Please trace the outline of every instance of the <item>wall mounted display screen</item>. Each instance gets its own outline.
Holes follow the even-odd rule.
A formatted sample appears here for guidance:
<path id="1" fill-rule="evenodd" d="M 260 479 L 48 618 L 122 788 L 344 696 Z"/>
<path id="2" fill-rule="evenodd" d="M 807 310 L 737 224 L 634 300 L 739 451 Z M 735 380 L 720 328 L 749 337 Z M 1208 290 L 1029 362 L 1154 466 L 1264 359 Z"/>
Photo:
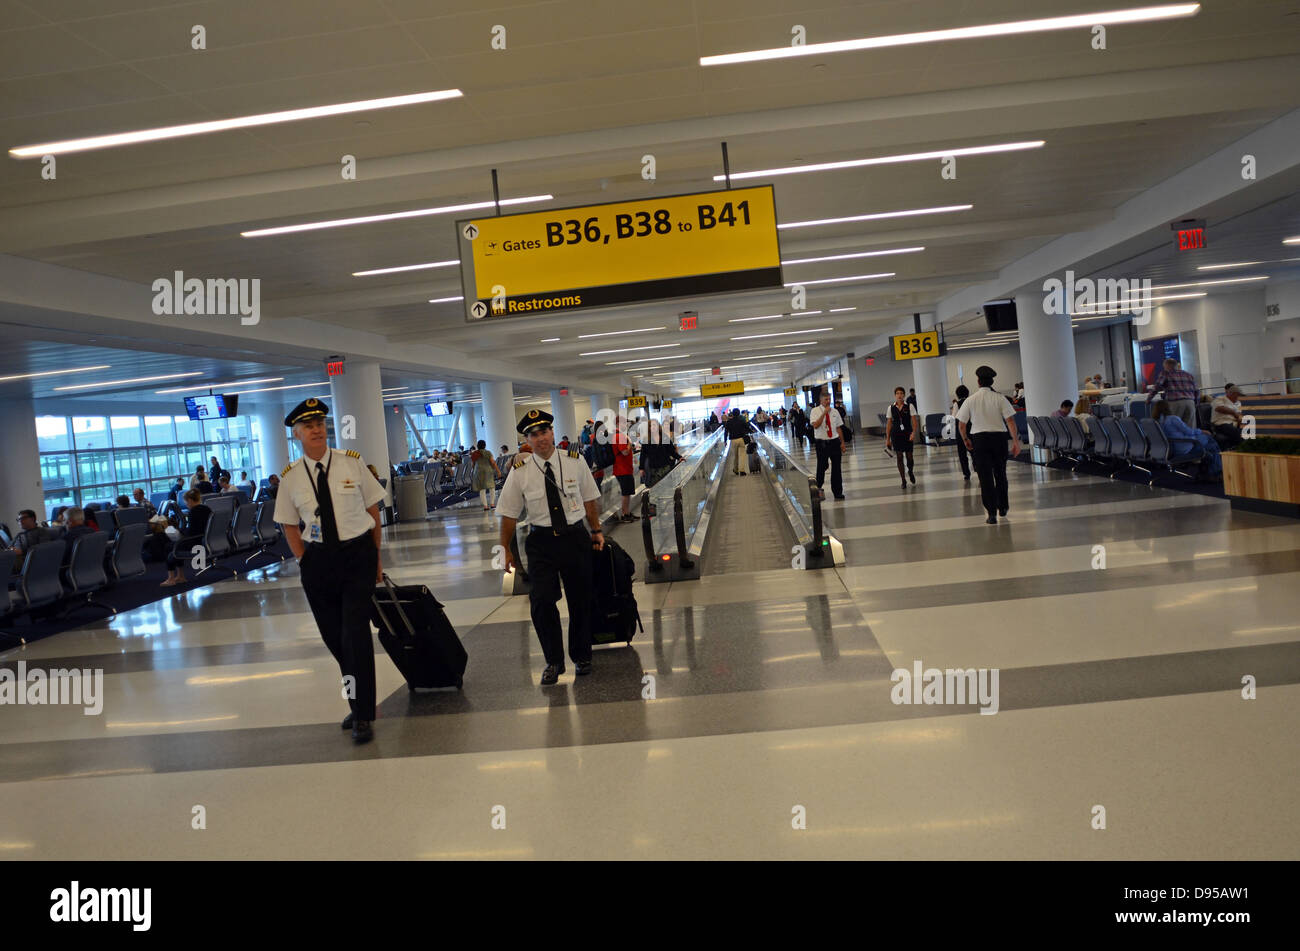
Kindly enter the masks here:
<path id="1" fill-rule="evenodd" d="M 426 416 L 432 417 L 452 415 L 452 401 L 429 402 L 425 404 Z"/>
<path id="2" fill-rule="evenodd" d="M 1178 335 L 1168 335 L 1139 341 L 1139 360 L 1143 387 L 1154 384 L 1161 371 L 1164 359 L 1172 359 L 1181 363 L 1181 356 Z"/>
<path id="3" fill-rule="evenodd" d="M 220 394 L 204 396 L 185 397 L 186 412 L 191 420 L 211 419 L 232 417 L 237 415 L 237 395 L 228 396 Z"/>

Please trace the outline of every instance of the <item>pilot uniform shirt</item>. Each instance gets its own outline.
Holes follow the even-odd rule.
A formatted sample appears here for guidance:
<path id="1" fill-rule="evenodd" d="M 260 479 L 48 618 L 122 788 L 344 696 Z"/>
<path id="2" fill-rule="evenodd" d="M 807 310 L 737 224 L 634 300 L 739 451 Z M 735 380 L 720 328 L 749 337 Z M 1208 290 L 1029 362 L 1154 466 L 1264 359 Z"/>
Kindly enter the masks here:
<path id="1" fill-rule="evenodd" d="M 328 467 L 328 482 L 340 544 L 375 529 L 375 521 L 365 509 L 385 499 L 385 493 L 358 453 L 330 448 L 319 461 Z M 317 478 L 316 462 L 305 455 L 283 471 L 275 500 L 274 519 L 279 524 L 293 525 L 304 522 L 303 539 L 305 543 L 319 543 L 325 541 L 318 512 L 320 505 L 311 483 Z"/>
<path id="2" fill-rule="evenodd" d="M 817 440 L 829 440 L 837 438 L 844 424 L 842 416 L 833 406 L 824 408 L 819 405 L 813 409 L 809 420 L 816 418 L 817 422 L 814 426 L 814 435 Z M 832 436 L 830 424 L 834 425 L 837 436 Z"/>
<path id="3" fill-rule="evenodd" d="M 1011 405 L 1004 396 L 987 387 L 981 387 L 966 399 L 956 414 L 957 420 L 968 424 L 968 435 L 983 433 L 1007 433 L 1006 419 L 1015 415 Z"/>
<path id="4" fill-rule="evenodd" d="M 553 477 L 560 492 L 566 518 L 570 526 L 581 522 L 585 515 L 585 502 L 596 501 L 602 496 L 589 469 L 577 450 L 561 451 L 557 449 L 548 460 L 542 460 L 535 452 L 522 453 L 511 468 L 497 501 L 497 515 L 518 520 L 525 508 L 527 512 L 526 523 L 533 527 L 552 528 L 552 521 L 547 499 L 545 466 L 547 461 L 551 463 Z"/>

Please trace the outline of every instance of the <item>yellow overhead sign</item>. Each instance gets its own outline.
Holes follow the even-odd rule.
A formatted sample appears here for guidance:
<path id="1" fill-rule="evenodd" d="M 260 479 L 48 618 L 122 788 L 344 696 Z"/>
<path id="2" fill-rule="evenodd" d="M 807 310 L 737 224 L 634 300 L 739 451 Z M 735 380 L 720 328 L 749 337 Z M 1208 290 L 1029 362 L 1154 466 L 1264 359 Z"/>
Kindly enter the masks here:
<path id="1" fill-rule="evenodd" d="M 784 389 L 784 396 L 789 397 L 796 396 L 798 392 L 797 388 L 791 387 Z"/>
<path id="2" fill-rule="evenodd" d="M 890 337 L 895 361 L 936 357 L 940 355 L 939 350 L 939 339 L 937 331 L 926 331 L 924 332 Z"/>
<path id="3" fill-rule="evenodd" d="M 467 321 L 614 305 L 642 301 L 783 286 L 773 189 L 770 185 L 457 221 L 457 229 Z"/>
<path id="4" fill-rule="evenodd" d="M 673 401 L 670 399 L 665 399 L 661 401 L 661 407 L 666 410 L 671 409 L 673 405 Z"/>
<path id="5" fill-rule="evenodd" d="M 627 404 L 629 409 L 634 408 L 644 408 L 647 404 L 647 400 L 645 396 L 633 396 L 628 398 Z"/>
<path id="6" fill-rule="evenodd" d="M 744 395 L 744 381 L 732 381 L 730 382 L 709 383 L 701 385 L 701 398 L 731 395 Z"/>

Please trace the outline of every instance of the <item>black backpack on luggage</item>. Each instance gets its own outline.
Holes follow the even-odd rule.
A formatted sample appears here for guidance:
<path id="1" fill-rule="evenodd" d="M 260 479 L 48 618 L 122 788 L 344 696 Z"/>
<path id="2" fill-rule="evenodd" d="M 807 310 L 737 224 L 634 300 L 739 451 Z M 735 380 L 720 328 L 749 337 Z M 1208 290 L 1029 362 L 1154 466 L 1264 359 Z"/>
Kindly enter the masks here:
<path id="1" fill-rule="evenodd" d="M 625 640 L 628 645 L 639 627 L 643 631 L 636 602 L 632 592 L 633 579 L 636 569 L 634 561 L 617 543 L 607 540 L 603 551 L 593 550 L 593 586 L 591 614 L 591 635 L 593 644 L 607 644 Z"/>
<path id="2" fill-rule="evenodd" d="M 443 609 L 426 586 L 420 585 L 394 586 L 385 573 L 382 586 L 377 587 L 372 598 L 372 621 L 378 629 L 380 642 L 412 690 L 455 686 L 461 688 L 467 663 L 467 654 Z"/>

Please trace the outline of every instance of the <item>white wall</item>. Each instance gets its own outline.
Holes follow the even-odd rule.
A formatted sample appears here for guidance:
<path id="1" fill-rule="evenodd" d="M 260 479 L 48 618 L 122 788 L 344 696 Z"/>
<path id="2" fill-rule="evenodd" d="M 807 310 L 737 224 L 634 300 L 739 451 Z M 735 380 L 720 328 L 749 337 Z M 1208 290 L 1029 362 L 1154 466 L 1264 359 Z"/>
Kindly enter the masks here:
<path id="1" fill-rule="evenodd" d="M 947 357 L 948 388 L 951 393 L 962 382 L 973 393 L 978 386 L 974 370 L 981 365 L 989 365 L 997 374 L 993 387 L 999 392 L 1009 395 L 1013 393 L 1016 382 L 1023 380 L 1022 367 L 1018 342 L 995 347 L 949 350 Z M 959 366 L 964 374 L 964 381 L 958 378 Z"/>
<path id="2" fill-rule="evenodd" d="M 1100 328 L 1074 333 L 1076 365 L 1075 386 L 1084 379 L 1098 373 L 1102 374 L 1103 381 L 1111 379 L 1107 368 L 1105 352 L 1106 348 L 1106 337 L 1105 330 Z M 1077 394 L 1072 393 L 1060 397 L 1074 399 Z"/>

